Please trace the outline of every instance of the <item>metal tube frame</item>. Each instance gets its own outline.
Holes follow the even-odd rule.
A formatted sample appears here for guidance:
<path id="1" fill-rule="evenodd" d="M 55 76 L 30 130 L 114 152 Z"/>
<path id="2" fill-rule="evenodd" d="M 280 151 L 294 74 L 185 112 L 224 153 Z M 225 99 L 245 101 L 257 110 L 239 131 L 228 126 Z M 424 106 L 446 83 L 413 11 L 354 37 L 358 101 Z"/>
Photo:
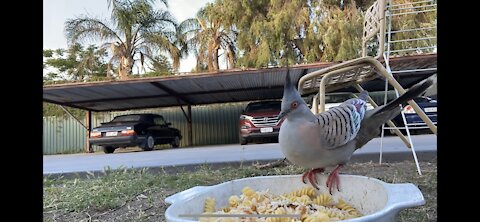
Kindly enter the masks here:
<path id="1" fill-rule="evenodd" d="M 417 4 L 428 2 L 433 2 L 433 0 L 428 0 L 424 1 L 419 1 L 406 3 L 400 4 L 391 4 L 388 6 L 386 6 L 386 10 L 387 9 L 391 7 L 402 6 L 404 5 Z"/>
<path id="2" fill-rule="evenodd" d="M 394 33 L 405 32 L 416 31 L 425 30 L 432 29 L 436 29 L 436 27 L 424 27 L 422 28 L 410 29 L 406 29 L 394 31 L 390 31 L 390 33 Z"/>
<path id="3" fill-rule="evenodd" d="M 428 5 L 418 6 L 403 8 L 389 8 L 390 11 L 395 11 L 406 10 L 410 9 L 423 8 L 428 7 L 437 6 L 437 4 L 432 4 Z"/>
<path id="4" fill-rule="evenodd" d="M 307 74 L 301 77 L 298 83 L 298 88 L 301 94 L 302 93 L 304 84 L 307 80 L 311 80 L 311 87 L 315 87 L 316 82 L 315 78 L 321 78 L 317 99 L 320 101 L 317 103 L 314 96 L 314 102 L 312 105 L 314 111 L 324 112 L 325 104 L 325 92 L 328 81 L 335 75 L 367 65 L 371 66 L 375 69 L 372 71 L 385 78 L 386 90 L 388 90 L 388 84 L 392 85 L 395 90 L 397 97 L 405 93 L 406 91 L 393 77 L 392 71 L 390 70 L 389 61 L 390 53 L 395 52 L 390 50 L 391 33 L 391 20 L 392 16 L 389 11 L 385 12 L 385 0 L 378 0 L 379 7 L 381 12 L 379 12 L 380 18 L 378 17 L 380 29 L 375 31 L 380 33 L 378 55 L 374 58 L 366 56 L 365 43 L 371 38 L 371 34 L 363 39 L 362 45 L 363 49 L 361 58 L 355 59 Z M 416 164 L 418 172 L 421 176 L 421 171 L 411 138 L 403 111 L 401 113 L 407 131 L 408 141 L 405 137 L 391 121 L 386 123 L 391 127 L 393 127 L 395 132 L 410 149 L 411 147 Z M 437 134 L 437 128 L 424 112 L 413 99 L 407 102 L 427 125 L 434 134 Z M 363 91 L 359 83 L 363 81 L 367 81 L 366 79 L 359 79 L 342 84 L 340 86 L 345 87 L 353 85 L 358 91 Z M 387 42 L 385 42 L 385 18 L 389 16 L 389 29 Z M 383 57 L 385 62 L 385 67 L 377 60 L 381 57 Z M 379 106 L 368 96 L 369 102 L 375 107 Z M 382 125 L 382 139 L 383 140 L 385 125 Z M 384 52 L 385 43 L 387 46 L 387 51 L 385 54 Z M 381 164 L 382 153 L 380 151 L 380 162 Z M 385 92 L 385 96 L 384 103 L 386 103 L 386 91 Z M 417 48 L 414 50 L 421 49 L 422 48 Z M 382 142 L 380 146 L 384 146 Z M 425 47 L 428 48 L 435 48 L 433 47 Z"/>
<path id="5" fill-rule="evenodd" d="M 390 72 L 394 73 L 398 73 L 413 72 L 429 71 L 433 71 L 437 70 L 436 66 L 435 68 L 428 68 L 422 69 L 406 70 L 396 70 L 398 71 L 394 70 Z"/>
<path id="6" fill-rule="evenodd" d="M 413 41 L 426 40 L 431 39 L 435 39 L 438 37 L 423 37 L 421 38 L 408 39 L 398 40 L 390 41 L 390 43 L 406 42 Z"/>
<path id="7" fill-rule="evenodd" d="M 402 15 L 412 14 L 416 14 L 420 13 L 425 12 L 437 11 L 437 9 L 429 9 L 427 10 L 416 11 L 410 12 L 406 12 L 400 13 L 390 14 L 389 17 L 397 16 Z"/>
<path id="8" fill-rule="evenodd" d="M 400 104 L 401 112 L 400 111 L 402 118 L 406 131 L 409 142 L 412 146 L 411 145 L 412 155 L 413 155 L 417 170 L 417 172 L 420 174 L 418 175 L 422 175 L 421 170 L 419 165 L 417 156 L 415 150 L 415 148 L 412 141 L 409 128 L 406 120 L 405 115 L 403 111 L 403 106 L 401 105 Z M 391 70 L 389 64 L 389 52 L 387 51 L 386 55 L 384 54 L 385 63 L 386 67 L 386 70 L 390 75 L 393 79 L 393 73 L 392 75 Z M 399 95 L 398 91 L 395 87 L 395 92 L 398 99 Z M 387 89 L 386 87 L 385 92 L 386 94 Z M 383 137 L 380 139 L 383 140 Z"/>
<path id="9" fill-rule="evenodd" d="M 393 86 L 400 94 L 404 94 L 406 91 L 393 77 L 383 66 L 379 61 L 371 57 L 365 57 L 353 60 L 349 62 L 342 63 L 325 69 L 318 70 L 314 72 L 307 74 L 300 78 L 298 85 L 298 89 L 302 92 L 302 87 L 306 80 L 310 79 L 309 78 L 321 76 L 323 77 L 320 83 L 319 96 L 320 107 L 324 106 L 324 102 L 325 88 L 326 82 L 329 78 L 335 74 L 349 70 L 353 68 L 367 64 L 373 65 L 377 73 L 386 78 L 389 84 Z M 416 103 L 414 100 L 407 101 L 417 113 L 421 119 L 425 121 L 433 133 L 437 134 L 437 127 L 433 123 L 423 111 Z M 325 109 L 319 109 L 319 112 L 323 112 Z"/>
<path id="10" fill-rule="evenodd" d="M 397 52 L 412 51 L 419 50 L 430 49 L 434 49 L 438 47 L 435 46 L 432 46 L 428 47 L 422 47 L 412 48 L 404 49 L 394 50 L 390 51 L 390 53 Z"/>
<path id="11" fill-rule="evenodd" d="M 390 67 L 389 62 L 390 54 L 393 52 L 409 51 L 422 49 L 437 48 L 435 47 L 427 47 L 396 50 L 390 51 L 390 45 L 394 43 L 411 41 L 429 39 L 434 39 L 437 37 L 432 37 L 412 39 L 408 39 L 393 41 L 391 41 L 392 26 L 392 22 L 393 16 L 409 14 L 425 12 L 432 11 L 436 11 L 436 7 L 435 9 L 424 10 L 420 11 L 399 13 L 395 14 L 390 14 L 394 11 L 404 10 L 409 8 L 402 8 L 392 9 L 392 0 L 388 0 L 391 7 L 387 7 L 387 16 L 389 20 L 388 33 L 387 31 L 388 38 L 387 42 L 388 46 L 385 54 L 384 55 L 385 66 L 386 70 L 390 75 L 393 79 L 393 73 Z M 404 124 L 404 129 L 405 127 L 410 142 L 412 142 L 411 140 L 409 128 L 410 128 L 407 123 L 403 109 L 402 109 L 401 113 Z M 422 175 L 414 147 L 412 143 L 412 152 L 416 165 L 419 175 Z M 428 117 L 426 118 L 430 121 L 426 121 L 423 117 L 424 113 L 419 113 L 419 115 L 427 124 L 436 135 L 436 127 L 431 127 L 434 125 Z M 397 32 L 416 31 L 428 29 L 432 28 L 419 28 L 417 29 L 413 29 L 397 31 Z M 430 5 L 421 6 L 415 7 L 411 7 L 411 9 L 418 8 L 424 8 L 434 6 L 437 4 L 432 4 Z M 383 132 L 386 128 L 384 125 L 382 128 L 382 136 L 381 140 L 383 140 Z M 394 87 L 398 99 L 399 93 L 396 87 Z M 387 90 L 387 85 L 385 85 L 385 94 Z M 397 131 L 397 126 L 393 128 Z M 397 71 L 398 74 L 403 71 Z M 381 153 L 379 162 L 381 162 Z M 415 112 L 417 107 L 416 107 L 414 108 Z M 386 98 L 384 102 L 386 103 Z M 415 102 L 415 107 L 417 105 Z"/>

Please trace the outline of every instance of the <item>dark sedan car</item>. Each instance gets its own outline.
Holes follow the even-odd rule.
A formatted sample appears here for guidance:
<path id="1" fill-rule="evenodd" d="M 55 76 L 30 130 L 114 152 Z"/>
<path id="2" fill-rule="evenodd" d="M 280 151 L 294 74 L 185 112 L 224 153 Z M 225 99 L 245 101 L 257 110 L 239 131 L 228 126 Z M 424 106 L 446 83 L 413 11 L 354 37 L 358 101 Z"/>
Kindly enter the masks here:
<path id="1" fill-rule="evenodd" d="M 413 99 L 418 105 L 425 113 L 436 126 L 437 122 L 437 101 L 429 97 L 424 96 Z M 410 105 L 406 105 L 403 110 L 405 115 L 406 121 L 410 131 L 414 131 L 414 132 L 419 130 L 428 129 L 428 127 L 425 122 L 424 122 Z M 392 120 L 398 127 L 404 127 L 405 125 L 402 118 L 401 114 L 397 116 Z"/>
<path id="2" fill-rule="evenodd" d="M 155 144 L 171 144 L 172 147 L 178 147 L 182 138 L 181 132 L 178 129 L 170 127 L 171 123 L 165 121 L 163 116 L 155 114 L 130 114 L 115 117 L 112 121 L 106 123 L 102 123 L 101 126 L 94 128 L 90 134 L 89 142 L 93 145 L 98 145 L 103 147 L 105 153 L 113 153 L 115 149 L 119 147 L 140 146 L 143 150 L 148 151 L 153 150 Z"/>

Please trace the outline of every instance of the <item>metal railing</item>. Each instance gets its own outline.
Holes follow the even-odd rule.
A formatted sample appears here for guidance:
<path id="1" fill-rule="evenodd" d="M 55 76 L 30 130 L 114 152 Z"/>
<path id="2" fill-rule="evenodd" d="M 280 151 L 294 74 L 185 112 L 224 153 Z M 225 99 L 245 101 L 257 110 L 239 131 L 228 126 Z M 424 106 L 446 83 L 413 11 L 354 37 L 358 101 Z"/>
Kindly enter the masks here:
<path id="1" fill-rule="evenodd" d="M 437 6 L 436 1 L 432 0 L 422 1 L 413 1 L 408 3 L 394 4 L 392 0 L 388 0 L 385 9 L 385 17 L 388 22 L 387 30 L 385 34 L 386 36 L 384 58 L 386 70 L 393 76 L 393 73 L 415 72 L 432 71 L 436 71 L 438 68 L 428 68 L 404 70 L 391 70 L 390 67 L 389 61 L 392 54 L 402 52 L 409 52 L 414 51 L 418 53 L 422 53 L 426 50 L 431 50 L 436 52 L 436 43 L 429 46 L 421 45 L 415 45 L 415 42 L 425 41 L 436 40 L 437 36 L 433 35 L 428 36 L 427 31 L 436 31 L 436 26 L 422 27 L 414 27 L 397 30 L 392 30 L 392 22 L 395 16 L 399 16 L 412 14 L 427 13 L 432 12 L 437 10 Z M 416 154 L 414 145 L 411 138 L 410 129 L 425 128 L 425 127 L 412 126 L 410 123 L 408 125 L 402 105 L 401 108 L 401 115 L 404 126 L 400 127 L 388 127 L 384 124 L 382 125 L 380 155 L 379 162 L 382 163 L 382 155 L 384 131 L 394 129 L 405 129 L 409 141 L 411 145 L 412 152 L 416 165 L 418 173 L 421 175 L 421 171 Z M 411 34 L 418 32 L 422 32 L 420 37 L 410 38 L 400 35 L 400 37 L 392 41 L 392 34 L 407 33 Z M 392 49 L 392 45 L 400 43 L 408 43 L 406 42 L 414 44 L 404 48 L 395 47 L 395 49 Z M 385 91 L 384 104 L 388 103 L 387 102 L 386 92 L 388 91 L 388 84 L 386 80 L 385 85 Z M 399 97 L 399 93 L 395 88 L 395 93 L 397 98 Z M 414 6 L 413 5 L 425 3 L 430 3 L 430 4 Z M 400 7 L 408 5 L 412 7 Z M 412 11 L 402 12 L 406 10 L 410 10 Z"/>

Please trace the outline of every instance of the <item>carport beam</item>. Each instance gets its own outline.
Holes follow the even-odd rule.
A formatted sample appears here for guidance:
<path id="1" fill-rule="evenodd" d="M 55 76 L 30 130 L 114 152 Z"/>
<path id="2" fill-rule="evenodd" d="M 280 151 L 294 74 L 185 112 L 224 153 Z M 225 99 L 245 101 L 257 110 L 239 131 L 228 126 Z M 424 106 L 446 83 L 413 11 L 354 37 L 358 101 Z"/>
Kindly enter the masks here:
<path id="1" fill-rule="evenodd" d="M 69 113 L 69 116 L 73 118 L 86 129 L 88 128 L 78 119 L 69 111 L 62 105 L 59 106 L 62 108 L 68 115 Z"/>
<path id="2" fill-rule="evenodd" d="M 87 126 L 86 127 L 87 131 L 86 142 L 86 152 L 89 153 L 93 153 L 92 145 L 89 142 L 90 134 L 92 127 L 92 114 L 90 110 L 87 110 L 86 115 L 86 122 Z"/>
<path id="3" fill-rule="evenodd" d="M 192 118 L 191 109 L 191 105 L 188 105 L 187 111 L 186 113 L 182 105 L 180 107 L 187 121 L 188 141 L 188 146 L 192 146 L 193 145 L 192 134 Z"/>
<path id="4" fill-rule="evenodd" d="M 193 146 L 193 142 L 192 127 L 192 118 L 191 105 L 188 105 L 188 122 L 187 120 L 188 124 L 188 146 Z"/>

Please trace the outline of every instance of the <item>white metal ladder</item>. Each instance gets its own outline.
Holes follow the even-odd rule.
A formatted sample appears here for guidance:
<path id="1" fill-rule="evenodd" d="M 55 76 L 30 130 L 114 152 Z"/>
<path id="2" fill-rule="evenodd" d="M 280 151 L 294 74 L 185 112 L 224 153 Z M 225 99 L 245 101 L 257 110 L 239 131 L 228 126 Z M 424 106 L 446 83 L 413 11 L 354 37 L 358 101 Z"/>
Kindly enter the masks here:
<path id="1" fill-rule="evenodd" d="M 417 44 L 421 41 L 425 41 L 436 40 L 436 35 L 431 35 L 426 32 L 432 30 L 436 31 L 436 25 L 427 27 L 420 27 L 410 28 L 392 31 L 392 21 L 395 16 L 413 15 L 421 13 L 436 12 L 437 8 L 437 0 L 427 0 L 413 1 L 408 3 L 394 4 L 392 0 L 388 0 L 388 4 L 386 4 L 386 10 L 385 17 L 388 21 L 388 26 L 386 34 L 387 41 L 385 41 L 386 50 L 383 55 L 385 63 L 385 67 L 388 73 L 393 76 L 393 73 L 429 71 L 436 71 L 437 68 L 416 69 L 408 70 L 391 70 L 390 67 L 389 61 L 392 54 L 396 54 L 408 52 L 412 52 L 421 53 L 430 51 L 436 53 L 436 42 L 434 45 L 420 46 Z M 382 126 L 380 150 L 379 163 L 382 164 L 383 139 L 385 130 L 396 129 L 405 129 L 407 134 L 408 139 L 411 146 L 412 152 L 419 175 L 422 175 L 415 150 L 415 147 L 412 141 L 409 128 L 404 114 L 403 107 L 402 108 L 401 114 L 404 125 L 404 127 L 386 127 L 384 123 Z M 392 40 L 392 34 L 403 33 L 411 33 L 414 32 L 422 32 L 424 36 L 416 38 L 408 38 Z M 396 46 L 394 50 L 390 49 L 392 45 L 400 43 L 406 43 L 409 42 L 418 43 L 412 45 L 415 47 L 403 48 L 398 49 Z M 388 84 L 385 80 L 385 88 L 384 105 L 387 101 Z M 399 92 L 394 88 L 396 97 L 399 98 Z"/>

